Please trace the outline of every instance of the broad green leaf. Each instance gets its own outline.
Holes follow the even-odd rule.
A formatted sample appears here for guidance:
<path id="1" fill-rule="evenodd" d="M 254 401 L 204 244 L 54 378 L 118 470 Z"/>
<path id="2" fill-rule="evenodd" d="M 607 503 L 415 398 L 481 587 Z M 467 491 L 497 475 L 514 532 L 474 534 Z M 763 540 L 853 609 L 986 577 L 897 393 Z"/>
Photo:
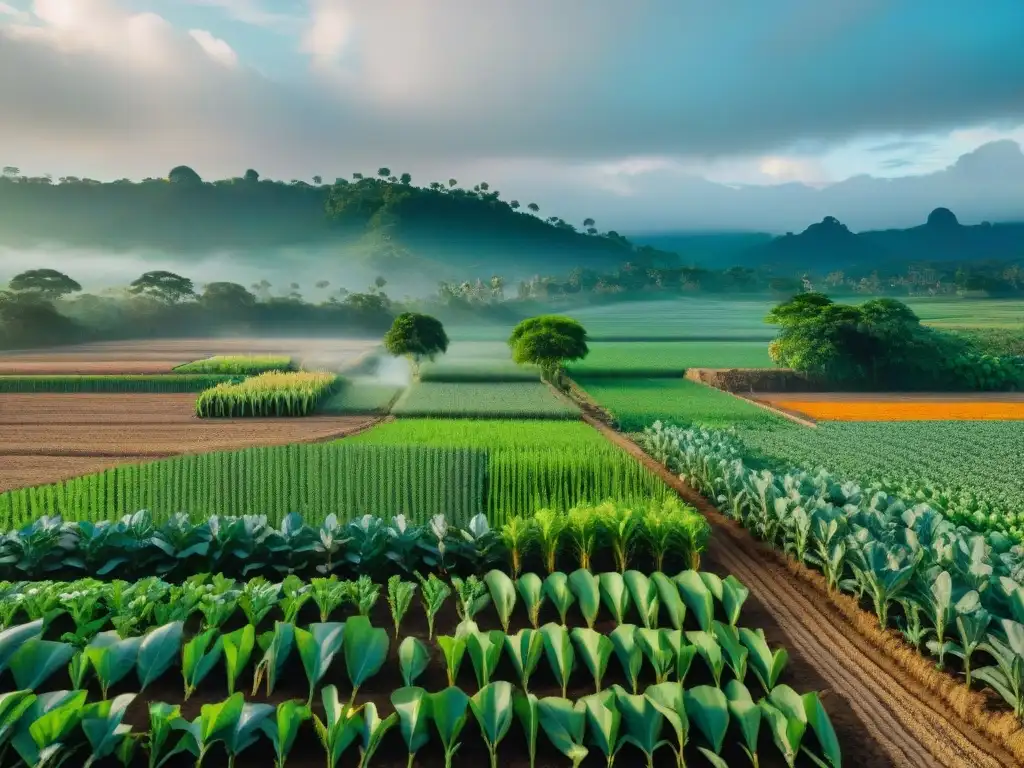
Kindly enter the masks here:
<path id="1" fill-rule="evenodd" d="M 288 756 L 294 744 L 302 724 L 311 719 L 312 711 L 299 700 L 289 700 L 279 704 L 276 709 L 275 717 L 263 720 L 260 724 L 260 728 L 267 736 L 273 744 L 275 753 L 275 768 L 284 768 Z"/>
<path id="2" fill-rule="evenodd" d="M 580 568 L 569 575 L 568 580 L 569 586 L 579 606 L 588 628 L 593 628 L 599 613 L 600 605 L 600 583 L 598 577 L 586 569 Z"/>
<path id="3" fill-rule="evenodd" d="M 359 688 L 368 679 L 379 672 L 387 658 L 390 642 L 386 629 L 372 627 L 368 617 L 359 615 L 350 618 L 345 624 L 343 650 L 348 676 L 353 688 L 350 704 L 354 702 Z"/>
<path id="4" fill-rule="evenodd" d="M 630 599 L 623 575 L 617 572 L 603 572 L 599 577 L 601 599 L 612 615 L 616 623 L 620 625 L 624 623 L 630 607 Z"/>
<path id="5" fill-rule="evenodd" d="M 445 660 L 449 686 L 456 685 L 459 671 L 467 648 L 468 640 L 467 635 L 445 636 L 441 635 L 436 638 Z"/>
<path id="6" fill-rule="evenodd" d="M 698 572 L 689 570 L 681 573 L 674 578 L 679 590 L 683 601 L 687 608 L 695 617 L 701 630 L 710 631 L 714 613 L 713 595 Z"/>
<path id="7" fill-rule="evenodd" d="M 233 767 L 235 757 L 256 742 L 263 724 L 274 722 L 271 718 L 275 713 L 275 708 L 271 705 L 259 703 L 243 703 L 241 710 L 232 724 L 226 731 L 221 739 L 224 743 Z M 242 693 L 238 693 L 233 695 L 241 698 Z"/>
<path id="8" fill-rule="evenodd" d="M 196 636 L 182 647 L 182 672 L 185 685 L 185 699 L 187 700 L 199 685 L 216 665 L 221 657 L 223 648 L 221 636 L 218 629 L 212 628 Z"/>
<path id="9" fill-rule="evenodd" d="M 523 690 L 529 692 L 529 680 L 536 668 L 544 652 L 543 636 L 538 630 L 530 629 L 522 629 L 514 635 L 505 635 L 505 645 Z"/>
<path id="10" fill-rule="evenodd" d="M 639 674 L 642 666 L 643 652 L 637 640 L 637 626 L 630 624 L 619 625 L 609 636 L 616 656 L 629 682 L 633 692 L 637 692 Z"/>
<path id="11" fill-rule="evenodd" d="M 663 630 L 640 628 L 636 629 L 636 639 L 643 653 L 647 658 L 655 672 L 656 683 L 667 682 L 670 676 L 676 672 L 679 653 L 683 633 L 675 630 Z"/>
<path id="12" fill-rule="evenodd" d="M 262 680 L 266 678 L 266 695 L 272 695 L 277 680 L 289 658 L 295 643 L 295 627 L 292 623 L 276 622 L 274 630 L 261 635 L 258 642 L 264 653 L 262 660 L 258 663 L 254 673 L 254 680 L 252 695 L 256 695 Z"/>
<path id="13" fill-rule="evenodd" d="M 621 717 L 617 705 L 614 691 L 610 689 L 583 697 L 577 701 L 575 708 L 584 712 L 586 719 L 587 744 L 596 748 L 605 756 L 607 765 L 611 765 L 621 744 L 619 736 Z"/>
<path id="14" fill-rule="evenodd" d="M 150 755 L 149 764 L 150 768 L 155 768 L 164 764 L 170 755 L 165 755 L 166 747 L 172 731 L 181 720 L 180 713 L 180 707 L 158 702 L 151 702 L 148 709 L 149 717 L 149 725 L 148 750 Z"/>
<path id="15" fill-rule="evenodd" d="M 426 670 L 430 662 L 430 652 L 424 643 L 414 636 L 406 636 L 399 647 L 398 655 L 400 669 L 405 686 L 412 686 L 415 682 Z"/>
<path id="16" fill-rule="evenodd" d="M 584 735 L 586 724 L 586 717 L 582 709 L 575 709 L 573 704 L 565 698 L 553 697 L 540 698 L 537 704 L 539 722 L 552 746 L 572 761 L 573 768 L 577 768 L 588 754 L 588 750 L 584 745 Z"/>
<path id="17" fill-rule="evenodd" d="M 568 684 L 574 665 L 575 655 L 568 631 L 564 626 L 553 623 L 548 623 L 543 626 L 540 631 L 543 638 L 545 653 L 550 667 L 557 681 L 562 689 L 563 697 L 566 693 Z"/>
<path id="18" fill-rule="evenodd" d="M 498 681 L 487 685 L 470 698 L 469 705 L 478 723 L 489 752 L 491 760 L 491 768 L 497 768 L 497 748 L 510 728 L 514 714 L 512 699 L 513 689 L 512 685 L 506 681 Z"/>
<path id="19" fill-rule="evenodd" d="M 663 746 L 671 746 L 669 742 L 660 739 L 664 721 L 664 715 L 646 696 L 629 694 L 622 686 L 615 685 L 612 690 L 615 694 L 616 702 L 624 727 L 623 741 L 633 744 L 645 754 L 649 766 L 653 764 L 653 757 L 657 750 Z"/>
<path id="20" fill-rule="evenodd" d="M 683 636 L 684 642 L 681 643 L 677 659 L 676 672 L 676 679 L 681 683 L 685 683 L 689 671 L 693 660 L 697 654 L 697 648 L 693 645 L 685 641 L 685 636 Z"/>
<path id="21" fill-rule="evenodd" d="M 432 718 L 445 751 L 445 768 L 451 768 L 452 759 L 461 744 L 457 740 L 467 720 L 469 697 L 460 689 L 454 686 L 450 686 L 442 691 L 430 694 L 430 705 Z"/>
<path id="22" fill-rule="evenodd" d="M 377 711 L 376 706 L 373 702 L 368 702 L 362 709 L 361 750 L 360 767 L 366 768 L 380 745 L 385 735 L 398 721 L 398 715 L 394 713 L 382 719 Z"/>
<path id="23" fill-rule="evenodd" d="M 657 586 L 644 574 L 635 570 L 628 570 L 623 576 L 629 595 L 638 612 L 641 622 L 646 629 L 658 628 L 659 599 Z"/>
<path id="24" fill-rule="evenodd" d="M 16 690 L 34 690 L 41 687 L 56 672 L 67 665 L 75 653 L 75 648 L 67 643 L 30 638 L 22 644 L 9 660 L 9 664 L 15 683 Z"/>
<path id="25" fill-rule="evenodd" d="M 39 766 L 42 748 L 57 741 L 78 726 L 82 712 L 86 704 L 87 692 L 83 691 L 61 691 L 37 694 L 31 701 L 28 707 L 24 709 L 10 739 L 11 745 L 27 766 Z"/>
<path id="26" fill-rule="evenodd" d="M 488 685 L 500 660 L 505 643 L 505 634 L 497 630 L 487 632 L 474 632 L 468 635 L 466 645 L 478 684 L 478 689 L 482 689 Z"/>
<path id="27" fill-rule="evenodd" d="M 676 583 L 665 574 L 660 572 L 656 572 L 650 576 L 650 580 L 657 587 L 659 604 L 666 614 L 673 629 L 682 631 L 685 620 L 686 607 L 680 596 L 680 590 Z"/>
<path id="28" fill-rule="evenodd" d="M 568 578 L 565 573 L 556 571 L 548 575 L 544 582 L 544 593 L 556 608 L 563 626 L 566 624 L 568 611 L 575 599 L 568 585 Z"/>
<path id="29" fill-rule="evenodd" d="M 788 764 L 792 766 L 799 752 L 801 743 L 808 721 L 804 703 L 800 696 L 787 685 L 779 685 L 774 688 L 769 696 L 759 702 L 764 718 L 768 725 L 774 742 L 782 753 Z"/>
<path id="30" fill-rule="evenodd" d="M 691 645 L 695 646 L 698 653 L 712 673 L 716 686 L 720 685 L 722 672 L 725 664 L 721 647 L 713 634 L 705 631 L 686 632 L 686 639 Z"/>
<path id="31" fill-rule="evenodd" d="M 544 583 L 538 575 L 533 573 L 529 573 L 521 576 L 516 582 L 517 590 L 525 605 L 533 629 L 539 629 L 540 623 L 540 614 L 545 598 Z"/>
<path id="32" fill-rule="evenodd" d="M 536 747 L 539 724 L 539 714 L 538 699 L 535 695 L 516 690 L 513 694 L 513 709 L 526 737 L 530 768 L 535 768 L 536 758 Z"/>
<path id="33" fill-rule="evenodd" d="M 491 598 L 499 617 L 503 631 L 507 634 L 509 627 L 509 622 L 516 604 L 516 585 L 508 575 L 501 571 L 496 569 L 488 572 L 484 578 Z"/>
<path id="34" fill-rule="evenodd" d="M 729 666 L 736 680 L 744 681 L 746 675 L 748 651 L 740 641 L 738 630 L 733 626 L 714 621 L 713 626 L 714 634 Z"/>
<path id="35" fill-rule="evenodd" d="M 748 651 L 748 664 L 767 694 L 774 688 L 788 661 L 788 652 L 782 646 L 773 652 L 769 649 L 763 630 L 759 628 L 755 632 L 741 627 L 739 631 L 739 638 Z"/>
<path id="36" fill-rule="evenodd" d="M 808 723 L 811 727 L 817 740 L 821 754 L 832 768 L 841 768 L 841 751 L 837 736 L 830 719 L 820 700 L 819 694 L 815 691 L 802 696 Z M 808 751 L 805 744 L 801 749 Z"/>
<path id="37" fill-rule="evenodd" d="M 328 768 L 337 768 L 344 753 L 362 733 L 363 721 L 357 710 L 344 706 L 340 702 L 335 685 L 328 685 L 323 688 L 321 695 L 325 713 L 325 720 L 321 721 L 315 713 L 313 717 L 316 732 L 326 752 Z"/>
<path id="38" fill-rule="evenodd" d="M 11 627 L 0 632 L 0 675 L 8 668 L 11 658 L 24 643 L 31 639 L 41 638 L 44 625 L 42 618 L 32 622 Z"/>
<path id="39" fill-rule="evenodd" d="M 400 731 L 411 761 L 416 753 L 430 742 L 431 702 L 430 696 L 422 688 L 407 686 L 393 692 L 390 698 L 398 718 Z"/>
<path id="40" fill-rule="evenodd" d="M 722 602 L 724 598 L 724 584 L 723 579 L 716 574 L 706 571 L 700 571 L 699 574 L 706 587 L 716 601 Z"/>
<path id="41" fill-rule="evenodd" d="M 665 718 L 671 726 L 676 737 L 676 744 L 674 748 L 678 756 L 682 755 L 689 738 L 689 719 L 686 711 L 683 685 L 679 682 L 666 682 L 646 688 L 644 694 L 650 702 Z"/>
<path id="42" fill-rule="evenodd" d="M 228 694 L 234 694 L 237 680 L 243 670 L 248 663 L 254 649 L 256 640 L 255 628 L 250 624 L 223 636 L 223 651 L 226 671 Z"/>
<path id="43" fill-rule="evenodd" d="M 614 648 L 610 638 L 592 629 L 576 627 L 572 630 L 571 635 L 576 647 L 577 652 L 593 678 L 595 691 L 600 692 L 603 677 Z"/>
<path id="44" fill-rule="evenodd" d="M 11 738 L 22 716 L 34 704 L 37 695 L 27 689 L 0 694 L 0 755 Z"/>
<path id="45" fill-rule="evenodd" d="M 691 723 L 701 734 L 710 746 L 711 751 L 716 754 L 722 751 L 730 717 L 726 695 L 716 687 L 703 685 L 688 689 L 684 693 L 685 709 Z"/>
<path id="46" fill-rule="evenodd" d="M 294 627 L 294 639 L 309 685 L 309 696 L 307 700 L 307 706 L 311 705 L 316 686 L 326 673 L 337 653 L 341 650 L 346 632 L 346 624 L 342 622 L 309 624 L 309 630 Z"/>
<path id="47" fill-rule="evenodd" d="M 86 768 L 92 765 L 95 761 L 114 756 L 121 744 L 131 732 L 131 726 L 122 724 L 125 711 L 137 694 L 122 694 L 112 700 L 86 706 L 81 723 L 81 728 L 90 745 L 91 753 L 85 764 Z"/>
<path id="48" fill-rule="evenodd" d="M 741 745 L 753 765 L 758 765 L 757 749 L 762 717 L 761 710 L 754 702 L 748 689 L 738 680 L 734 679 L 727 684 L 724 691 L 728 701 L 728 708 L 732 721 L 737 723 L 743 738 Z"/>
<path id="49" fill-rule="evenodd" d="M 739 618 L 742 606 L 749 595 L 749 591 L 735 576 L 731 574 L 721 581 L 722 589 L 721 600 L 729 626 L 735 627 Z"/>
<path id="50" fill-rule="evenodd" d="M 141 692 L 150 684 L 166 673 L 179 657 L 183 636 L 183 622 L 177 621 L 154 628 L 145 635 L 139 647 L 136 663 L 136 670 Z"/>

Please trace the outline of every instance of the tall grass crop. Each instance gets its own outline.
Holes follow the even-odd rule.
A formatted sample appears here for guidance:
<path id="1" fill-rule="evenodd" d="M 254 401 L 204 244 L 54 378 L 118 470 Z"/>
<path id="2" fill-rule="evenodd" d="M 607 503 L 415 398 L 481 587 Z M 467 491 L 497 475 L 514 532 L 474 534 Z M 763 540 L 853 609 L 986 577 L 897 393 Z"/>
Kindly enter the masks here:
<path id="1" fill-rule="evenodd" d="M 31 393 L 180 393 L 199 392 L 221 384 L 239 383 L 242 379 L 238 376 L 211 374 L 175 374 L 153 375 L 86 374 L 80 375 L 0 375 L 0 394 Z"/>
<path id="2" fill-rule="evenodd" d="M 294 360 L 287 356 L 246 356 L 219 355 L 190 362 L 176 367 L 175 371 L 181 373 L 213 373 L 252 376 L 271 371 L 290 371 L 295 370 Z"/>
<path id="3" fill-rule="evenodd" d="M 292 417 L 309 415 L 316 409 L 322 399 L 332 391 L 337 381 L 336 375 L 329 373 L 295 372 L 284 372 L 272 371 L 250 378 L 238 383 L 220 384 L 201 393 L 196 402 L 196 414 L 202 418 L 219 417 Z"/>
<path id="4" fill-rule="evenodd" d="M 404 388 L 400 386 L 346 380 L 339 382 L 335 392 L 324 399 L 318 409 L 318 413 L 325 414 L 385 414 Z"/>
<path id="5" fill-rule="evenodd" d="M 581 421 L 562 422 L 543 420 L 488 419 L 421 419 L 404 418 L 380 424 L 360 434 L 344 439 L 346 443 L 381 445 L 428 445 L 453 447 L 573 450 L 580 448 L 603 448 L 611 452 L 618 451 L 594 429 Z"/>
<path id="6" fill-rule="evenodd" d="M 409 388 L 392 409 L 393 415 L 411 417 L 459 417 L 567 419 L 579 418 L 579 408 L 561 400 L 539 381 L 531 383 L 460 383 L 420 382 Z"/>

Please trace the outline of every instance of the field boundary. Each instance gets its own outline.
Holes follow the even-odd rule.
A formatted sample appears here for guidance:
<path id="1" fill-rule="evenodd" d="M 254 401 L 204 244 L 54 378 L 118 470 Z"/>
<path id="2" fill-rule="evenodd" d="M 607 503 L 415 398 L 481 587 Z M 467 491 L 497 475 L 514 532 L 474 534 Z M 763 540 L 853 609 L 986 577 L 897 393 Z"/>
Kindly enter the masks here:
<path id="1" fill-rule="evenodd" d="M 819 574 L 753 539 L 741 526 L 725 517 L 699 493 L 643 451 L 635 442 L 585 411 L 583 419 L 613 443 L 624 449 L 658 476 L 687 502 L 703 513 L 712 527 L 711 549 L 748 586 L 787 631 L 801 634 L 802 641 L 791 643 L 861 715 L 865 727 L 898 765 L 916 766 L 931 764 L 954 768 L 1011 765 L 1024 763 L 1024 732 L 1011 713 L 994 714 L 987 709 L 984 694 L 968 690 L 904 644 L 892 631 L 879 631 L 876 618 L 862 609 L 852 597 L 828 593 Z"/>

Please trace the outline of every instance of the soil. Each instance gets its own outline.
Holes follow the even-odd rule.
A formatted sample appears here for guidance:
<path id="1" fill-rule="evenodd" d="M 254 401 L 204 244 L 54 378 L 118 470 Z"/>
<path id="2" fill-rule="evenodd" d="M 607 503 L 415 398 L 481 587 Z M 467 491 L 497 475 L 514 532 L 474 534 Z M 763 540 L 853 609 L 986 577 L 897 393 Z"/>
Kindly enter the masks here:
<path id="1" fill-rule="evenodd" d="M 333 439 L 349 435 L 373 425 L 378 419 L 371 416 L 314 416 L 291 419 L 198 419 L 194 414 L 195 394 L 60 394 L 0 394 L 0 491 L 57 481 L 121 464 L 182 454 Z"/>
<path id="2" fill-rule="evenodd" d="M 766 610 L 766 617 L 757 620 L 774 625 L 775 636 L 766 631 L 770 640 L 792 651 L 789 673 L 797 675 L 800 685 L 789 682 L 796 690 L 825 689 L 823 701 L 835 726 L 848 764 L 859 766 L 942 766 L 946 768 L 982 768 L 1018 764 L 1007 752 L 953 714 L 944 703 L 911 680 L 895 661 L 868 642 L 858 629 L 810 584 L 795 577 L 794 566 L 786 564 L 779 554 L 756 542 L 746 531 L 722 515 L 700 495 L 643 452 L 636 444 L 587 413 L 583 418 L 655 472 L 710 521 L 714 532 L 701 568 L 732 573 L 751 589 L 751 599 Z"/>
<path id="3" fill-rule="evenodd" d="M 360 357 L 378 345 L 376 341 L 351 339 L 279 338 L 199 338 L 195 339 L 151 339 L 96 343 L 36 350 L 8 351 L 0 353 L 0 375 L 21 374 L 50 374 L 57 375 L 80 374 L 157 374 L 170 372 L 175 366 L 214 355 L 289 355 L 310 368 L 324 368 L 335 370 L 356 363 Z"/>

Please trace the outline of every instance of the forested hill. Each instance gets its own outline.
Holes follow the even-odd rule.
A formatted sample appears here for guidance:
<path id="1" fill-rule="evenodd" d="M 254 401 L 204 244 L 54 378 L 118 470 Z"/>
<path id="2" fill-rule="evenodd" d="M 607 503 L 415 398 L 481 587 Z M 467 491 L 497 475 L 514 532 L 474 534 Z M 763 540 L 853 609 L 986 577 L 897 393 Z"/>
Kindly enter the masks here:
<path id="1" fill-rule="evenodd" d="M 196 256 L 218 249 L 244 250 L 302 246 L 349 246 L 348 258 L 365 257 L 383 266 L 441 265 L 460 273 L 519 273 L 568 271 L 576 267 L 608 269 L 627 261 L 673 263 L 676 257 L 648 247 L 637 249 L 616 232 L 600 232 L 590 218 L 574 226 L 526 201 L 505 200 L 485 182 L 466 189 L 454 179 L 417 187 L 406 173 L 397 177 L 384 167 L 374 176 L 355 175 L 332 184 L 262 180 L 254 170 L 240 177 L 207 182 L 185 166 L 173 169 L 168 177 L 104 183 L 80 178 L 29 178 L 8 167 L 0 180 L 0 245 L 23 246 L 44 243 L 117 250 L 151 249 Z"/>

